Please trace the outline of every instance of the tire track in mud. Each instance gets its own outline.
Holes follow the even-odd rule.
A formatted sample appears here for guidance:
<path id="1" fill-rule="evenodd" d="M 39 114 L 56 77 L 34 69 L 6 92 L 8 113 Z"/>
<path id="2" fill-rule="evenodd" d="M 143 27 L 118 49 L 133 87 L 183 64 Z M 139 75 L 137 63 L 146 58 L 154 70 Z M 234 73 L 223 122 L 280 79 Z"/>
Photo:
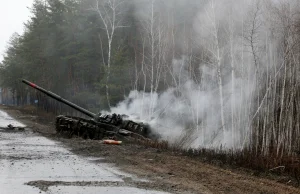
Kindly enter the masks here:
<path id="1" fill-rule="evenodd" d="M 179 191 L 176 187 L 176 185 L 172 184 L 159 183 L 147 182 L 134 181 L 128 177 L 123 179 L 124 181 L 125 182 L 113 181 L 77 181 L 73 182 L 61 181 L 31 181 L 25 184 L 28 185 L 33 186 L 38 188 L 43 191 L 47 192 L 48 191 L 50 187 L 57 186 L 75 186 L 88 187 L 92 186 L 101 187 L 127 187 L 157 191 L 176 193 L 199 193 L 197 192 L 190 192 Z"/>

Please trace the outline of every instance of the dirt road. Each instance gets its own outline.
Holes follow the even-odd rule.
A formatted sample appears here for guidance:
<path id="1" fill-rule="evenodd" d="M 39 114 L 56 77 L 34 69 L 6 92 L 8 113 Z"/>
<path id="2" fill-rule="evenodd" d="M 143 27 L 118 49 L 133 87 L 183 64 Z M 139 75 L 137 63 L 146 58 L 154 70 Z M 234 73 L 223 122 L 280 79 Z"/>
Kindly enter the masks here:
<path id="1" fill-rule="evenodd" d="M 40 177 L 39 181 L 29 181 L 28 184 L 44 192 L 56 188 L 60 188 L 61 193 L 66 193 L 70 187 L 79 193 L 83 189 L 90 188 L 89 192 L 84 193 L 92 193 L 101 189 L 107 189 L 114 191 L 113 189 L 118 189 L 120 185 L 129 189 L 135 189 L 137 188 L 144 189 L 136 192 L 145 193 L 145 189 L 157 192 L 180 193 L 300 193 L 300 189 L 288 185 L 295 181 L 282 176 L 280 177 L 273 177 L 274 180 L 264 178 L 267 176 L 254 176 L 254 172 L 241 169 L 234 169 L 230 167 L 221 167 L 202 162 L 199 160 L 188 157 L 181 154 L 168 151 L 163 151 L 156 149 L 130 143 L 126 143 L 120 146 L 108 145 L 103 144 L 99 141 L 85 140 L 77 138 L 69 139 L 58 137 L 55 134 L 53 124 L 45 122 L 35 122 L 40 120 L 30 115 L 30 111 L 24 112 L 22 109 L 0 106 L 0 109 L 4 110 L 17 119 L 28 126 L 31 126 L 34 135 L 44 138 L 43 142 L 52 141 L 59 142 L 60 148 L 66 149 L 61 153 L 66 157 L 61 159 L 61 163 L 71 165 L 74 160 L 85 160 L 80 168 L 85 170 L 76 172 L 74 177 L 79 177 L 79 180 L 56 179 L 57 177 L 48 180 L 44 177 Z M 95 168 L 100 165 L 113 165 L 116 172 L 112 177 L 119 180 L 106 181 L 96 180 L 101 173 L 96 175 L 87 169 Z M 57 168 L 55 161 L 49 170 L 50 173 Z M 27 148 L 23 147 L 24 152 L 28 152 Z M 0 159 L 4 156 L 1 151 Z M 91 181 L 88 177 L 93 177 Z M 45 162 L 50 160 L 46 158 Z M 5 138 L 9 138 L 8 134 Z"/>

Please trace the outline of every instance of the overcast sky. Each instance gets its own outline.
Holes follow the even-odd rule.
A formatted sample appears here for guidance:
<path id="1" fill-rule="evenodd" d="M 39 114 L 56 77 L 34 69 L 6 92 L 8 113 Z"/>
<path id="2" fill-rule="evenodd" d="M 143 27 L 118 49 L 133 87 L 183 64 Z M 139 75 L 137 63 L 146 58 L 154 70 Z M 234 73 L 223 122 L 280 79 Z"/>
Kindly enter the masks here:
<path id="1" fill-rule="evenodd" d="M 29 19 L 30 11 L 27 7 L 31 7 L 33 0 L 0 0 L 0 24 L 1 28 L 0 33 L 0 61 L 2 61 L 4 52 L 8 42 L 11 36 L 14 32 L 21 34 L 23 33 L 23 24 Z"/>

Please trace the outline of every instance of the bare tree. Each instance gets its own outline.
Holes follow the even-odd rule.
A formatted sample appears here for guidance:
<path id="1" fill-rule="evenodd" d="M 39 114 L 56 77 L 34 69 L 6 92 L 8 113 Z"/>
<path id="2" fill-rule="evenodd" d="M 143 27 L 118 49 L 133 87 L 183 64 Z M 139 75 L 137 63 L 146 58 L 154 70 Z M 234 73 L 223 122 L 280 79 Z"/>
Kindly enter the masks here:
<path id="1" fill-rule="evenodd" d="M 255 87 L 257 94 L 252 90 L 251 89 L 251 93 L 249 103 L 249 114 L 254 105 L 253 106 L 252 101 L 256 96 L 257 98 L 257 107 L 259 107 L 260 101 L 260 77 L 259 70 L 260 66 L 259 61 L 259 55 L 260 33 L 260 29 L 262 25 L 261 20 L 261 7 L 260 0 L 257 0 L 253 2 L 252 9 L 251 8 L 249 14 L 248 18 L 249 18 L 246 22 L 245 28 L 244 37 L 246 40 L 246 47 L 247 47 L 251 48 L 249 49 L 253 59 L 253 68 L 249 68 L 248 75 L 249 75 L 248 80 L 251 82 L 255 81 Z M 256 148 L 257 149 L 258 149 L 259 141 L 258 143 L 259 135 L 258 130 L 256 130 L 255 132 L 256 138 L 254 139 L 258 141 L 255 142 Z M 260 121 L 261 120 L 257 119 L 257 128 L 260 126 Z M 252 70 L 254 68 L 254 75 L 253 77 Z M 252 64 L 250 64 L 251 66 L 252 67 Z"/>
<path id="2" fill-rule="evenodd" d="M 123 17 L 122 15 L 124 11 L 124 7 L 122 7 L 125 1 L 123 0 L 96 0 L 96 4 L 95 8 L 92 9 L 97 12 L 102 21 L 104 27 L 101 29 L 104 29 L 106 33 L 106 37 L 108 42 L 107 55 L 106 57 L 104 55 L 102 40 L 101 34 L 99 32 L 99 39 L 101 44 L 102 56 L 104 65 L 107 67 L 106 71 L 106 95 L 107 101 L 109 108 L 111 107 L 110 103 L 109 90 L 109 84 L 110 74 L 111 62 L 112 48 L 112 44 L 116 30 L 120 28 L 126 27 L 128 27 L 123 25 Z M 105 59 L 106 58 L 107 58 L 106 62 Z"/>
<path id="3" fill-rule="evenodd" d="M 164 22 L 162 18 L 162 13 L 157 10 L 158 5 L 161 1 L 154 0 L 150 0 L 148 6 L 145 10 L 144 17 L 141 17 L 140 22 L 142 29 L 141 31 L 143 36 L 142 38 L 143 42 L 142 63 L 142 73 L 145 77 L 145 74 L 150 81 L 144 80 L 144 93 L 146 89 L 146 82 L 150 87 L 150 92 L 151 100 L 149 110 L 149 118 L 153 114 L 154 108 L 154 103 L 153 99 L 157 92 L 161 79 L 163 71 L 163 67 L 166 66 L 167 60 L 166 61 L 167 43 L 166 28 Z"/>
<path id="4" fill-rule="evenodd" d="M 216 5 L 214 0 L 210 0 L 208 4 L 208 6 L 205 11 L 206 15 L 205 14 L 206 25 L 204 31 L 209 31 L 210 33 L 208 39 L 209 37 L 207 44 L 209 44 L 204 47 L 208 52 L 211 57 L 212 61 L 212 65 L 216 68 L 216 75 L 218 87 L 219 95 L 220 112 L 221 122 L 221 128 L 224 136 L 226 131 L 225 120 L 224 96 L 223 91 L 222 65 L 222 58 L 224 53 L 222 47 L 221 49 L 219 33 L 220 28 L 219 24 L 219 20 L 216 14 L 217 8 L 216 10 Z"/>

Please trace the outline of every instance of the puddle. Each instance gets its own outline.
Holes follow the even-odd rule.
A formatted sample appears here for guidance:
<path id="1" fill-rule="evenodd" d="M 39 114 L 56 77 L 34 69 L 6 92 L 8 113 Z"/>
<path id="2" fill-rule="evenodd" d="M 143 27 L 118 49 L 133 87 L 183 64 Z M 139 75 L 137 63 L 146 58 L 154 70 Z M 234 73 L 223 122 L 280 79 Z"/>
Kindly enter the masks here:
<path id="1" fill-rule="evenodd" d="M 50 194 L 58 194 L 56 193 L 65 194 L 83 194 L 81 193 L 96 194 L 102 193 L 109 194 L 124 193 L 137 194 L 168 194 L 164 192 L 153 191 L 144 189 L 140 189 L 129 187 L 96 187 L 90 186 L 90 187 L 70 186 L 53 186 L 49 188 L 49 190 L 45 193 Z"/>

